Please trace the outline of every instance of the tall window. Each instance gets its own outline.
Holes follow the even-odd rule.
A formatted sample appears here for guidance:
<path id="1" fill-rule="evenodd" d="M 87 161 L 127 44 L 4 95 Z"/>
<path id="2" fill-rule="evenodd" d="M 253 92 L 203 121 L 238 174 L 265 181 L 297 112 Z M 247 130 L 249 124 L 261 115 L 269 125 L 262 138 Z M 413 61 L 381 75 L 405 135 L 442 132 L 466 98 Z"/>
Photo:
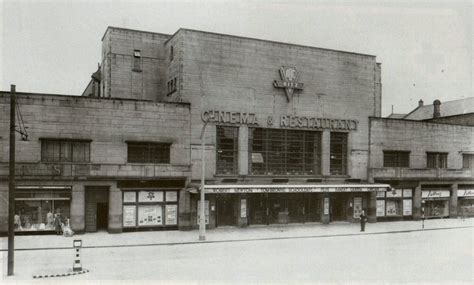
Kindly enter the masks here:
<path id="1" fill-rule="evenodd" d="M 467 154 L 465 153 L 461 156 L 463 156 L 463 168 L 472 169 L 474 169 L 474 154 Z"/>
<path id="2" fill-rule="evenodd" d="M 347 133 L 337 132 L 331 132 L 330 141 L 330 171 L 331 175 L 346 175 L 347 173 Z"/>
<path id="3" fill-rule="evenodd" d="M 128 142 L 128 156 L 127 161 L 130 163 L 170 163 L 170 145 L 172 144 L 166 143 L 140 142 Z"/>
<path id="4" fill-rule="evenodd" d="M 427 168 L 447 168 L 447 158 L 448 154 L 446 153 L 441 153 L 427 152 Z"/>
<path id="5" fill-rule="evenodd" d="M 409 167 L 409 151 L 384 151 L 384 167 Z"/>
<path id="6" fill-rule="evenodd" d="M 134 50 L 133 59 L 133 70 L 137 71 L 141 71 L 141 51 L 139 50 Z"/>
<path id="7" fill-rule="evenodd" d="M 90 162 L 90 141 L 61 140 L 47 139 L 41 139 L 41 162 Z"/>
<path id="8" fill-rule="evenodd" d="M 321 132 L 289 130 L 254 128 L 249 130 L 249 172 L 253 175 L 319 175 L 321 172 Z"/>
<path id="9" fill-rule="evenodd" d="M 237 174 L 238 160 L 238 127 L 230 127 L 216 126 L 216 133 L 216 173 L 219 174 Z"/>

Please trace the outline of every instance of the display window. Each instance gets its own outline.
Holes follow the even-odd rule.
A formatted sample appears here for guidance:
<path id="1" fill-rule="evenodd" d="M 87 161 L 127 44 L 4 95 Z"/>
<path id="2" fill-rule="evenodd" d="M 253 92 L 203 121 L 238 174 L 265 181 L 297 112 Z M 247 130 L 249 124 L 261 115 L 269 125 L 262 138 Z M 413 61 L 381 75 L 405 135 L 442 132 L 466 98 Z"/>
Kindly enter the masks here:
<path id="1" fill-rule="evenodd" d="M 413 189 L 394 189 L 393 191 L 381 192 L 385 194 L 384 195 L 377 193 L 376 212 L 376 217 L 395 217 L 412 216 L 412 212 L 413 202 L 412 203 Z"/>
<path id="2" fill-rule="evenodd" d="M 472 198 L 460 198 L 458 201 L 458 215 L 463 216 L 461 217 L 474 216 L 474 199 Z"/>
<path id="3" fill-rule="evenodd" d="M 15 198 L 15 206 L 14 225 L 15 231 L 52 231 L 63 225 L 69 225 L 70 215 L 71 193 L 70 188 L 61 187 L 61 189 L 48 189 L 40 187 L 34 188 L 33 187 L 29 189 L 16 189 Z"/>
<path id="4" fill-rule="evenodd" d="M 178 191 L 174 190 L 139 189 L 135 190 L 123 190 L 123 228 L 129 228 L 175 226 L 178 224 Z"/>
<path id="5" fill-rule="evenodd" d="M 425 200 L 425 215 L 427 218 L 432 217 L 448 217 L 449 215 L 449 200 Z"/>

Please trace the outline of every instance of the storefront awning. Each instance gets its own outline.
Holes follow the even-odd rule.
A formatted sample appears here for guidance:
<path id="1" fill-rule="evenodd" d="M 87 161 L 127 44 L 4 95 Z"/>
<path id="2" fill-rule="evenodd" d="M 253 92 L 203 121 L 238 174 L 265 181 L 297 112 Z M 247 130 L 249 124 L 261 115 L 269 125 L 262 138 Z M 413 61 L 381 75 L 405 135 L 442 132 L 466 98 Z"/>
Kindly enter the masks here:
<path id="1" fill-rule="evenodd" d="M 342 184 L 338 185 L 205 185 L 206 194 L 233 193 L 331 193 L 336 192 L 340 193 L 349 192 L 365 192 L 386 191 L 390 189 L 390 185 L 386 184 Z M 198 193 L 199 185 L 191 185 L 195 187 L 187 189 L 190 193 Z"/>

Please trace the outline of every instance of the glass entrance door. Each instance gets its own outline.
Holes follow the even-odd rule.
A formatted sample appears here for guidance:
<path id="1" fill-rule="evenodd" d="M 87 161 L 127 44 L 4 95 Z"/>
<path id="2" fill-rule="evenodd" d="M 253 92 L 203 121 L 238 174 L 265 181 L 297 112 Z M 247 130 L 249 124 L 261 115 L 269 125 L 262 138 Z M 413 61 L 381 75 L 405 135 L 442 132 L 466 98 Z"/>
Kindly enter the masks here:
<path id="1" fill-rule="evenodd" d="M 331 195 L 330 202 L 330 221 L 346 221 L 347 219 L 347 201 L 346 194 L 340 193 L 336 193 Z"/>
<path id="2" fill-rule="evenodd" d="M 217 218 L 217 226 L 236 225 L 236 206 L 235 202 L 236 200 L 232 194 L 221 194 L 216 196 L 217 215 L 216 220 Z"/>

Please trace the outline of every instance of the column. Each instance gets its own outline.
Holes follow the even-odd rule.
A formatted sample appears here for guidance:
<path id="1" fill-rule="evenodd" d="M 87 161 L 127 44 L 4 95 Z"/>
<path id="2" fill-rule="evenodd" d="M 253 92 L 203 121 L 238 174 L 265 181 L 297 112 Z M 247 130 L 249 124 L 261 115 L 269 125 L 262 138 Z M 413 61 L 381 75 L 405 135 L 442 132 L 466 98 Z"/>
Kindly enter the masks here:
<path id="1" fill-rule="evenodd" d="M 191 230 L 193 225 L 191 223 L 191 196 L 189 192 L 188 192 L 184 189 L 183 188 L 180 192 L 179 196 L 178 207 L 178 229 L 181 230 Z"/>
<path id="2" fill-rule="evenodd" d="M 422 196 L 421 189 L 421 185 L 419 184 L 415 189 L 414 193 L 413 194 L 413 219 L 416 220 L 420 220 L 421 218 L 421 204 Z"/>
<path id="3" fill-rule="evenodd" d="M 376 195 L 377 194 L 374 190 L 374 192 L 370 192 L 368 196 L 367 210 L 368 212 L 367 214 L 369 223 L 373 223 L 377 222 L 376 213 L 376 199 L 377 201 Z"/>
<path id="4" fill-rule="evenodd" d="M 120 189 L 116 187 L 116 182 L 113 182 L 109 189 L 109 204 L 108 227 L 108 233 L 118 233 L 122 232 L 123 226 L 123 221 L 122 223 L 123 215 L 123 210 L 122 193 Z"/>
<path id="5" fill-rule="evenodd" d="M 454 183 L 451 187 L 451 193 L 449 205 L 449 212 L 450 218 L 457 218 L 458 214 L 457 211 L 458 201 L 457 192 L 458 188 L 458 184 L 456 183 Z"/>
<path id="6" fill-rule="evenodd" d="M 249 152 L 248 145 L 249 144 L 248 139 L 248 134 L 249 130 L 247 125 L 243 125 L 239 127 L 238 142 L 238 171 L 239 175 L 248 175 Z"/>
<path id="7" fill-rule="evenodd" d="M 85 189 L 83 185 L 77 184 L 72 185 L 71 202 L 71 213 L 70 211 L 71 216 L 70 221 L 71 228 L 74 232 L 79 234 L 84 232 L 85 228 Z"/>
<path id="8" fill-rule="evenodd" d="M 322 175 L 325 176 L 329 176 L 330 174 L 330 131 L 326 129 L 322 131 L 321 160 Z"/>

